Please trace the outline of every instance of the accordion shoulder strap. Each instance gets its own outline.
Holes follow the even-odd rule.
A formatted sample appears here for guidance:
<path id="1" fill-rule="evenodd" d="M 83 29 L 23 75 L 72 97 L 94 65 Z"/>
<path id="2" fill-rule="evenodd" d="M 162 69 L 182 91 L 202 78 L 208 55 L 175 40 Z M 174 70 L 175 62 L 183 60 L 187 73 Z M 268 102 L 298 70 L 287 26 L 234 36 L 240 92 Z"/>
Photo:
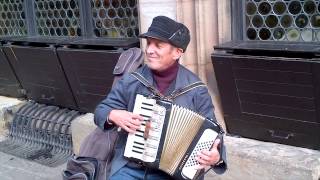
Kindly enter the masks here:
<path id="1" fill-rule="evenodd" d="M 174 99 L 179 96 L 186 93 L 191 90 L 199 87 L 203 87 L 207 86 L 203 83 L 204 82 L 199 81 L 195 82 L 186 86 L 185 87 L 174 90 L 168 97 L 167 95 L 167 98 L 172 99 Z"/>
<path id="2" fill-rule="evenodd" d="M 205 87 L 206 86 L 203 82 L 199 81 L 193 83 L 181 88 L 174 90 L 170 95 L 166 96 L 163 95 L 143 77 L 140 73 L 136 72 L 133 72 L 132 75 L 144 85 L 155 95 L 161 99 L 163 99 L 171 101 L 175 99 L 177 97 L 188 92 L 189 91 L 195 88 L 201 87 Z"/>
<path id="3" fill-rule="evenodd" d="M 132 75 L 145 86 L 155 95 L 162 99 L 165 97 L 160 93 L 160 91 L 156 89 L 152 84 L 151 86 L 151 83 L 146 80 L 141 74 L 137 72 L 134 72 L 130 74 Z"/>

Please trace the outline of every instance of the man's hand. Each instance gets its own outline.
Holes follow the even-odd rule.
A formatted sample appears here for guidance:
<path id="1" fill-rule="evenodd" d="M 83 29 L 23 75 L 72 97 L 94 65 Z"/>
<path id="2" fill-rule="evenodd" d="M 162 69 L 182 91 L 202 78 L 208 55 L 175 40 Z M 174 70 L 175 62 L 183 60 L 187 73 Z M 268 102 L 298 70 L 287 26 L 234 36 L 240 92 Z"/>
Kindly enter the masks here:
<path id="1" fill-rule="evenodd" d="M 109 115 L 109 121 L 110 121 L 120 127 L 126 131 L 130 133 L 134 133 L 140 126 L 141 125 L 141 121 L 143 121 L 143 117 L 139 115 L 135 114 L 132 113 L 125 110 L 112 110 Z"/>
<path id="2" fill-rule="evenodd" d="M 220 154 L 218 150 L 218 146 L 220 142 L 220 139 L 216 139 L 211 150 L 210 151 L 206 150 L 203 150 L 199 152 L 197 157 L 196 158 L 196 159 L 200 164 L 198 168 L 196 169 L 200 169 L 207 168 L 208 166 L 215 165 L 220 159 Z"/>

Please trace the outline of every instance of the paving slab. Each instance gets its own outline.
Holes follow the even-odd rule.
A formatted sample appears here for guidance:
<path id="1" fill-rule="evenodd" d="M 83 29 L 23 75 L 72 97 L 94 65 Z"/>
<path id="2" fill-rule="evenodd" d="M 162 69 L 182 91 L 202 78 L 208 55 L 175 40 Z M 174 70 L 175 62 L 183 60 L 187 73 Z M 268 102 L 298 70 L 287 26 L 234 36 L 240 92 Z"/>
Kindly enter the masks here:
<path id="1" fill-rule="evenodd" d="M 55 167 L 50 167 L 39 164 L 35 162 L 20 158 L 1 152 L 0 153 L 0 179 L 3 180 L 58 180 L 62 179 L 61 173 L 66 166 L 66 164 L 63 164 L 59 166 Z"/>

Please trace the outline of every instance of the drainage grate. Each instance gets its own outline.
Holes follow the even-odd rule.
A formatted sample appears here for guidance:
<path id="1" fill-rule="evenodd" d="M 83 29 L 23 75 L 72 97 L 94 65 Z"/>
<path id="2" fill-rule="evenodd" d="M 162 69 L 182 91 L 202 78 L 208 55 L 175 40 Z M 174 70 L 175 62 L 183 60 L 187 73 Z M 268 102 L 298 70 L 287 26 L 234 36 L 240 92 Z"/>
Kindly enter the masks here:
<path id="1" fill-rule="evenodd" d="M 11 124 L 8 136 L 4 141 L 0 142 L 0 151 L 37 162 L 44 165 L 52 167 L 63 164 L 72 153 L 72 141 L 70 128 L 71 121 L 79 115 L 79 112 L 72 110 L 64 109 L 54 106 L 48 106 L 32 102 L 28 102 L 16 111 L 13 115 L 13 120 Z"/>

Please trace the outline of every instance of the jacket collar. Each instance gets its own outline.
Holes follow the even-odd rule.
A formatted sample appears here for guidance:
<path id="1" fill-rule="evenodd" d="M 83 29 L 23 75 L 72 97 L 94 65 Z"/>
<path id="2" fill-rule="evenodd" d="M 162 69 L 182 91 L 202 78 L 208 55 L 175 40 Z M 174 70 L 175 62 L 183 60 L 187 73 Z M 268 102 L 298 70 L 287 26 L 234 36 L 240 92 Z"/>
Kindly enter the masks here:
<path id="1" fill-rule="evenodd" d="M 188 85 L 193 82 L 189 82 L 190 80 L 184 78 L 188 78 L 185 75 L 186 71 L 185 73 L 186 69 L 180 64 L 179 63 L 179 67 L 176 79 L 171 83 L 175 83 L 170 85 L 168 89 L 169 90 L 169 94 L 174 90 L 179 89 L 177 88 L 182 88 Z M 152 74 L 151 69 L 148 68 L 146 64 L 144 69 L 145 73 L 145 76 L 144 76 L 148 82 L 154 85 L 156 85 L 153 83 L 155 83 L 153 79 L 153 75 Z"/>

